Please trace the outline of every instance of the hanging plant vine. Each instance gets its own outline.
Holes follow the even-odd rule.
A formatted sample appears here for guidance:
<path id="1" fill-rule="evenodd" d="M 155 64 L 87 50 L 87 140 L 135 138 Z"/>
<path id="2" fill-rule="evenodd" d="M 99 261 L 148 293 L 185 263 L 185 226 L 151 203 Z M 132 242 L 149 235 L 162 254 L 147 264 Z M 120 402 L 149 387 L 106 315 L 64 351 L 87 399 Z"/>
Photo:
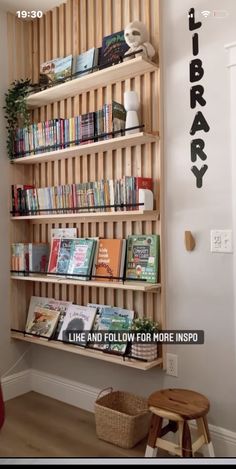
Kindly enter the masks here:
<path id="1" fill-rule="evenodd" d="M 15 80 L 10 86 L 7 93 L 5 93 L 5 104 L 4 108 L 5 112 L 5 117 L 7 121 L 7 130 L 8 134 L 7 139 L 7 150 L 9 158 L 12 159 L 14 158 L 15 150 L 15 141 L 18 127 L 29 127 L 30 121 L 30 114 L 27 108 L 26 98 L 28 95 L 30 88 L 30 79 L 22 80 Z"/>

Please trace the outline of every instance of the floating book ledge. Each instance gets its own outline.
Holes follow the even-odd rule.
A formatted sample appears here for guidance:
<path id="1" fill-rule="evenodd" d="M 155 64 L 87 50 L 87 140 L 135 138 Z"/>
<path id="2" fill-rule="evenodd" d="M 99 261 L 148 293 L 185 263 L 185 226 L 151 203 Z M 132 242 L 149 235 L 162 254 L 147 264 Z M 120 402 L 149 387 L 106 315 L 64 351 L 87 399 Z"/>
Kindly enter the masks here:
<path id="1" fill-rule="evenodd" d="M 75 207 L 71 208 L 70 207 L 64 208 L 45 209 L 29 210 L 16 211 L 12 210 L 10 213 L 14 216 L 23 216 L 36 215 L 34 214 L 40 215 L 46 213 L 57 214 L 70 212 L 74 213 L 78 213 L 80 211 L 84 212 L 93 213 L 93 211 L 99 209 L 102 213 L 102 209 L 119 208 L 126 208 L 131 207 L 129 208 L 136 207 L 144 207 L 144 201 L 143 203 L 130 204 L 126 204 L 104 205 L 79 207 Z"/>
<path id="2" fill-rule="evenodd" d="M 90 349 L 89 345 L 88 344 L 84 345 L 77 343 L 67 341 L 63 341 L 58 339 L 54 339 L 53 336 L 49 338 L 39 334 L 34 334 L 26 332 L 21 330 L 11 328 L 11 332 L 17 332 L 22 334 L 26 336 L 41 338 L 47 340 L 51 342 L 52 341 L 56 342 L 69 344 L 73 346 L 82 348 L 83 349 Z M 101 352 L 106 354 L 113 355 L 121 357 L 124 360 L 128 358 L 133 358 L 134 360 L 146 362 L 149 360 L 145 360 L 147 359 L 136 357 L 132 357 L 129 350 L 129 345 L 128 343 L 127 350 L 125 353 L 118 353 L 114 351 L 110 350 L 102 350 L 100 349 Z M 96 346 L 93 347 L 94 350 L 99 350 L 98 348 L 96 349 Z"/>
<path id="3" fill-rule="evenodd" d="M 105 68 L 112 67 L 119 64 L 124 62 L 124 57 L 120 56 L 119 59 L 113 61 L 109 61 L 105 63 L 101 64 L 98 64 L 85 70 L 79 71 L 75 73 L 73 73 L 68 77 L 57 80 L 51 81 L 48 84 L 44 85 L 40 85 L 40 83 L 38 83 L 31 85 L 34 89 L 30 92 L 30 96 L 36 93 L 70 81 L 93 72 L 101 70 Z M 142 53 L 142 49 L 139 50 L 125 55 L 125 58 L 135 58 L 136 55 Z"/>
<path id="4" fill-rule="evenodd" d="M 39 163 L 66 159 L 70 157 L 76 157 L 91 154 L 96 154 L 130 147 L 140 145 L 155 143 L 158 141 L 158 132 L 149 133 L 136 131 L 138 133 L 133 133 L 122 136 L 120 136 L 99 141 L 80 145 L 75 145 L 60 149 L 53 149 L 53 150 L 21 157 L 19 157 L 9 160 L 13 164 L 35 164 Z"/>
<path id="5" fill-rule="evenodd" d="M 56 276 L 55 273 L 50 275 L 46 273 L 41 274 L 38 272 L 33 274 L 28 272 L 20 274 L 17 270 L 16 273 L 11 272 L 11 279 L 15 281 L 33 282 L 48 283 L 64 285 L 70 285 L 88 287 L 105 288 L 135 291 L 147 292 L 154 293 L 160 291 L 161 287 L 160 283 L 153 284 L 142 280 L 133 280 L 131 279 L 122 281 L 105 279 L 87 280 L 79 279 L 78 275 L 73 276 L 71 275 L 66 276 L 65 274 Z"/>
<path id="6" fill-rule="evenodd" d="M 64 352 L 68 352 L 77 354 L 84 357 L 98 359 L 110 363 L 129 367 L 141 370 L 146 371 L 157 366 L 162 366 L 163 361 L 162 357 L 158 358 L 153 361 L 147 361 L 139 360 L 135 357 L 131 357 L 130 355 L 116 355 L 91 348 L 87 347 L 76 346 L 75 344 L 67 343 L 56 340 L 50 340 L 36 336 L 37 335 L 32 336 L 16 329 L 11 329 L 11 338 L 14 339 L 19 340 L 37 345 L 44 346 L 56 350 L 60 350 Z"/>
<path id="7" fill-rule="evenodd" d="M 32 150 L 22 151 L 24 152 L 15 153 L 12 159 L 13 162 L 15 159 L 24 158 L 31 155 L 39 155 L 42 153 L 58 150 L 60 150 L 75 146 L 83 145 L 93 140 L 93 143 L 97 141 L 102 141 L 108 137 L 114 138 L 117 137 L 124 137 L 126 133 L 132 131 L 137 130 L 141 131 L 145 127 L 143 123 L 142 125 L 138 126 L 131 127 L 124 129 L 111 132 L 93 135 L 90 135 L 83 139 L 78 139 L 69 141 L 65 143 L 56 143 L 52 145 L 42 146 Z"/>
<path id="8" fill-rule="evenodd" d="M 53 102 L 58 101 L 95 89 L 106 86 L 111 83 L 124 80 L 139 75 L 143 75 L 146 73 L 158 71 L 158 65 L 144 57 L 140 56 L 93 72 L 88 74 L 79 76 L 62 83 L 58 83 L 53 86 L 38 92 L 30 94 L 27 98 L 27 104 L 30 109 L 43 106 Z"/>
<path id="9" fill-rule="evenodd" d="M 9 272 L 16 274 L 20 274 L 24 276 L 34 275 L 36 274 L 41 276 L 43 275 L 54 276 L 58 277 L 57 276 L 65 278 L 69 278 L 81 279 L 86 278 L 86 282 L 95 279 L 104 279 L 110 281 L 114 281 L 114 280 L 123 282 L 123 283 L 127 281 L 127 282 L 131 281 L 132 282 L 139 282 L 148 283 L 146 279 L 128 278 L 124 276 L 122 277 L 108 276 L 104 276 L 89 274 L 91 275 L 79 274 L 69 274 L 57 272 L 40 272 L 36 271 L 16 270 L 12 270 Z"/>

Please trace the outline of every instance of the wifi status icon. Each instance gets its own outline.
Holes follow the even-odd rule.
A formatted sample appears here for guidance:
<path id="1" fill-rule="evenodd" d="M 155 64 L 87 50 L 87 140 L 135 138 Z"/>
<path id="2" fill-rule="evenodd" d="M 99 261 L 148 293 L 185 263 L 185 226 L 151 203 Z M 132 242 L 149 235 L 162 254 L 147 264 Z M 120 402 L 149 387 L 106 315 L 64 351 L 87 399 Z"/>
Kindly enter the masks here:
<path id="1" fill-rule="evenodd" d="M 210 14 L 211 12 L 208 10 L 203 10 L 205 11 L 201 11 L 201 13 L 206 19 Z"/>

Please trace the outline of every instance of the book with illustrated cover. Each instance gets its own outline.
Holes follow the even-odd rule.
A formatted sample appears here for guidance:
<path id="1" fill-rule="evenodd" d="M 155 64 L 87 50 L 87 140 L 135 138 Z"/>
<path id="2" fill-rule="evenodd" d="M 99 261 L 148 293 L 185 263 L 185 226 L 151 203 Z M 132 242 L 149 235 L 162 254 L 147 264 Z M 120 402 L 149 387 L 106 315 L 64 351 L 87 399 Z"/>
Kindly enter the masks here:
<path id="1" fill-rule="evenodd" d="M 57 324 L 55 330 L 53 334 L 53 339 L 56 340 L 57 340 L 58 337 L 63 323 L 66 312 L 70 304 L 71 306 L 72 302 L 68 301 L 54 300 L 50 301 L 46 307 L 52 310 L 59 311 L 59 316 Z"/>
<path id="2" fill-rule="evenodd" d="M 76 238 L 77 236 L 77 228 L 52 228 L 51 231 L 51 237 L 52 239 L 57 238 L 57 239 L 64 238 Z"/>
<path id="3" fill-rule="evenodd" d="M 96 277 L 95 280 L 103 282 L 114 281 L 118 282 L 119 280 L 121 268 L 122 251 L 123 247 L 123 239 L 100 239 L 99 242 L 98 254 L 96 268 L 95 273 Z"/>
<path id="4" fill-rule="evenodd" d="M 128 310 L 120 308 L 113 308 L 114 315 L 111 321 L 110 330 L 116 332 L 114 331 L 118 331 L 122 332 L 123 331 L 128 332 L 131 328 L 132 323 L 134 316 L 134 311 L 132 310 Z M 127 342 L 125 343 L 110 343 L 106 348 L 106 350 L 116 353 L 120 354 L 124 354 L 126 351 L 127 346 Z"/>
<path id="5" fill-rule="evenodd" d="M 134 280 L 142 280 L 146 281 L 150 283 L 157 283 L 158 277 L 159 253 L 159 249 L 160 239 L 159 235 L 132 235 L 128 236 L 127 245 L 126 272 L 126 278 Z"/>
<path id="6" fill-rule="evenodd" d="M 88 280 L 91 273 L 93 261 L 96 245 L 96 240 L 92 238 L 78 238 L 73 240 L 71 255 L 68 270 L 68 274 L 73 274 L 74 279 L 74 275 L 78 275 L 79 280 Z"/>
<path id="7" fill-rule="evenodd" d="M 99 322 L 97 326 L 97 331 L 126 331 L 130 330 L 133 318 L 134 318 L 134 311 L 120 308 L 116 307 L 108 307 L 106 306 L 101 308 Z M 116 352 L 121 354 L 125 352 L 127 345 L 126 343 L 119 343 L 115 344 L 109 343 L 111 344 L 102 344 L 98 346 L 98 348 L 107 351 Z"/>
<path id="8" fill-rule="evenodd" d="M 87 332 L 91 331 L 94 321 L 96 313 L 96 307 L 89 307 L 76 305 L 72 304 L 68 308 L 65 315 L 61 329 L 59 334 L 58 339 L 65 342 L 69 341 L 66 336 L 65 332 L 73 332 L 78 333 L 83 332 Z M 75 341 L 77 344 L 85 346 L 87 342 L 86 340 L 79 342 Z"/>
<path id="9" fill-rule="evenodd" d="M 45 62 L 40 65 L 40 74 L 45 77 L 48 81 L 48 83 L 56 81 L 62 81 L 66 78 L 70 77 L 71 76 L 72 68 L 72 55 L 68 55 L 67 57 L 63 58 L 58 58 Z"/>
<path id="10" fill-rule="evenodd" d="M 73 57 L 72 74 L 76 76 L 73 78 L 77 78 L 85 75 L 92 72 L 93 67 L 96 67 L 98 63 L 98 49 L 96 48 L 92 48 L 87 51 L 83 53 Z"/>
<path id="11" fill-rule="evenodd" d="M 99 331 L 100 327 L 101 314 L 104 308 L 111 308 L 111 305 L 105 305 L 90 303 L 88 303 L 87 306 L 90 307 L 96 308 L 96 313 L 94 321 L 92 328 L 92 332 L 94 332 Z M 100 350 L 104 349 L 104 346 L 105 345 L 92 342 L 89 342 L 89 347 L 95 348 Z"/>
<path id="12" fill-rule="evenodd" d="M 27 321 L 26 332 L 30 334 L 42 336 L 46 338 L 50 338 L 54 332 L 59 318 L 60 312 L 55 310 L 51 310 L 40 306 L 36 306 L 34 310 L 32 319 L 28 323 Z"/>
<path id="13" fill-rule="evenodd" d="M 63 237 L 61 240 L 60 247 L 58 255 L 57 268 L 57 273 L 62 274 L 67 274 L 69 266 L 74 240 L 73 238 L 67 239 L 68 238 L 63 239 Z"/>
<path id="14" fill-rule="evenodd" d="M 25 330 L 28 328 L 30 323 L 31 323 L 34 316 L 34 312 L 36 308 L 40 306 L 46 308 L 48 307 L 51 301 L 53 301 L 53 298 L 31 296 L 30 303 L 29 305 L 27 318 Z"/>
<path id="15" fill-rule="evenodd" d="M 99 59 L 99 65 L 103 68 L 110 66 L 119 62 L 123 58 L 125 53 L 128 51 L 129 47 L 125 41 L 124 36 L 124 30 L 116 32 L 103 38 L 101 51 Z"/>

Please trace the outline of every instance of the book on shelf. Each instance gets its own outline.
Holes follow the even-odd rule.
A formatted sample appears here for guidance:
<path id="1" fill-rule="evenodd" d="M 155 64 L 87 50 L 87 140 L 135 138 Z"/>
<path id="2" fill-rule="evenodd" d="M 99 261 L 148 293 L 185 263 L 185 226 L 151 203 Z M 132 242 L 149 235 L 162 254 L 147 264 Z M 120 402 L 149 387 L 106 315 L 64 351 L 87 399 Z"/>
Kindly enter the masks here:
<path id="1" fill-rule="evenodd" d="M 51 231 L 51 238 L 52 240 L 55 238 L 59 239 L 64 238 L 76 238 L 77 236 L 77 228 L 52 228 Z"/>
<path id="2" fill-rule="evenodd" d="M 45 80 L 44 82 L 45 84 L 57 81 L 62 81 L 66 78 L 71 77 L 72 69 L 72 55 L 68 55 L 67 57 L 62 57 L 51 60 L 45 62 L 40 65 L 40 69 L 41 81 L 43 77 Z"/>
<path id="3" fill-rule="evenodd" d="M 121 331 L 119 332 L 131 330 L 132 321 L 134 317 L 134 311 L 120 308 L 116 307 L 108 307 L 106 306 L 101 308 L 100 316 L 99 317 L 97 326 L 96 331 Z M 109 351 L 114 353 L 123 354 L 125 353 L 127 347 L 127 343 L 107 343 L 105 344 L 94 344 L 94 347 L 98 348 L 104 351 Z"/>
<path id="4" fill-rule="evenodd" d="M 74 279 L 77 274 L 79 280 L 89 280 L 90 278 L 96 246 L 96 240 L 92 238 L 78 238 L 73 240 L 71 247 L 71 254 L 67 272 L 69 278 L 72 273 Z"/>
<path id="5" fill-rule="evenodd" d="M 83 213 L 88 212 L 107 211 L 111 212 L 137 210 L 143 206 L 139 205 L 142 201 L 140 195 L 140 189 L 147 191 L 153 190 L 153 180 L 150 178 L 145 178 L 129 176 L 116 180 L 112 179 L 85 183 L 71 184 L 43 188 L 25 189 L 17 188 L 18 198 L 12 197 L 13 214 L 21 213 L 22 205 L 24 208 L 23 215 L 35 213 L 38 214 L 59 213 L 70 213 L 79 212 Z M 15 186 L 12 186 L 12 194 L 16 193 Z M 58 231 L 59 235 L 63 232 Z"/>
<path id="6" fill-rule="evenodd" d="M 149 283 L 157 283 L 158 279 L 159 251 L 160 253 L 160 239 L 159 235 L 132 235 L 128 236 L 127 243 L 126 271 L 126 278 L 132 280 L 141 280 L 146 281 Z"/>
<path id="7" fill-rule="evenodd" d="M 74 240 L 73 238 L 65 239 L 62 238 L 60 244 L 57 261 L 57 273 L 62 274 L 68 274 L 68 272 L 70 261 L 72 249 L 74 244 Z"/>
<path id="8" fill-rule="evenodd" d="M 47 272 L 49 257 L 50 249 L 50 245 L 47 243 L 30 243 L 28 244 L 29 254 L 28 252 L 29 260 L 29 271 L 36 272 Z"/>
<path id="9" fill-rule="evenodd" d="M 117 63 L 123 59 L 124 54 L 128 51 L 129 47 L 125 41 L 124 34 L 124 30 L 113 33 L 107 36 L 103 37 L 101 51 L 99 61 L 100 68 L 105 68 Z"/>
<path id="10" fill-rule="evenodd" d="M 31 296 L 29 305 L 28 309 L 28 313 L 27 318 L 25 330 L 29 327 L 29 324 L 31 324 L 34 317 L 34 314 L 35 308 L 40 306 L 45 307 L 52 301 L 53 301 L 53 298 L 41 297 L 35 296 Z"/>
<path id="11" fill-rule="evenodd" d="M 125 251 L 126 245 L 125 240 L 119 239 L 100 239 L 99 242 L 97 262 L 96 266 L 95 275 L 95 280 L 103 282 L 113 281 L 118 282 L 120 278 L 120 274 L 123 270 L 122 261 L 124 264 L 124 256 L 123 251 Z"/>
<path id="12" fill-rule="evenodd" d="M 85 52 L 75 56 L 73 56 L 72 65 L 72 74 L 75 75 L 73 78 L 78 78 L 92 72 L 94 68 L 98 66 L 98 60 L 99 52 L 98 48 L 91 48 Z"/>
<path id="13" fill-rule="evenodd" d="M 59 311 L 46 308 L 40 306 L 36 306 L 34 310 L 32 319 L 27 323 L 26 328 L 26 332 L 33 335 L 37 335 L 41 336 L 45 338 L 50 338 L 53 334 L 57 325 L 60 313 Z"/>
<path id="14" fill-rule="evenodd" d="M 113 100 L 111 104 L 105 104 L 103 108 L 104 128 L 104 133 L 106 133 L 111 134 L 111 135 L 106 136 L 105 139 L 109 139 L 112 138 L 112 134 L 111 133 L 114 132 L 119 132 L 120 130 L 120 134 L 115 134 L 116 138 L 117 137 L 121 135 L 124 135 L 124 132 L 126 124 L 126 111 L 123 105 Z"/>
<path id="15" fill-rule="evenodd" d="M 34 272 L 47 272 L 49 257 L 50 249 L 50 245 L 47 243 L 12 243 L 11 248 L 11 270 L 15 271 Z"/>
<path id="16" fill-rule="evenodd" d="M 25 329 L 25 332 L 29 332 L 29 330 L 33 323 L 35 319 L 35 311 L 38 311 L 38 308 L 41 307 L 45 309 L 54 310 L 59 312 L 58 319 L 55 329 L 52 335 L 55 340 L 59 333 L 61 325 L 63 321 L 65 313 L 69 305 L 73 303 L 66 301 L 56 300 L 52 298 L 43 297 L 31 296 Z"/>
<path id="17" fill-rule="evenodd" d="M 99 331 L 100 327 L 101 314 L 104 308 L 111 308 L 111 305 L 105 305 L 93 303 L 88 303 L 87 306 L 89 307 L 96 308 L 96 313 L 92 329 L 92 332 L 96 332 Z M 89 347 L 94 348 L 99 350 L 103 350 L 104 349 L 104 345 L 90 341 L 88 344 Z"/>
<path id="18" fill-rule="evenodd" d="M 132 323 L 134 316 L 134 311 L 120 308 L 113 308 L 113 315 L 109 329 L 112 331 L 124 332 L 128 332 L 131 328 Z M 116 342 L 118 343 L 110 343 L 107 347 L 106 345 L 106 350 L 119 354 L 123 354 L 126 352 L 127 346 L 127 342 L 120 343 Z"/>
<path id="19" fill-rule="evenodd" d="M 69 342 L 68 334 L 69 332 L 74 333 L 87 332 L 91 331 L 94 321 L 96 313 L 96 307 L 91 307 L 81 306 L 72 304 L 68 308 L 65 314 L 62 326 L 59 333 L 58 340 L 66 342 Z M 75 343 L 84 346 L 87 344 L 87 340 L 74 340 L 74 342 L 72 337 L 71 343 Z"/>

